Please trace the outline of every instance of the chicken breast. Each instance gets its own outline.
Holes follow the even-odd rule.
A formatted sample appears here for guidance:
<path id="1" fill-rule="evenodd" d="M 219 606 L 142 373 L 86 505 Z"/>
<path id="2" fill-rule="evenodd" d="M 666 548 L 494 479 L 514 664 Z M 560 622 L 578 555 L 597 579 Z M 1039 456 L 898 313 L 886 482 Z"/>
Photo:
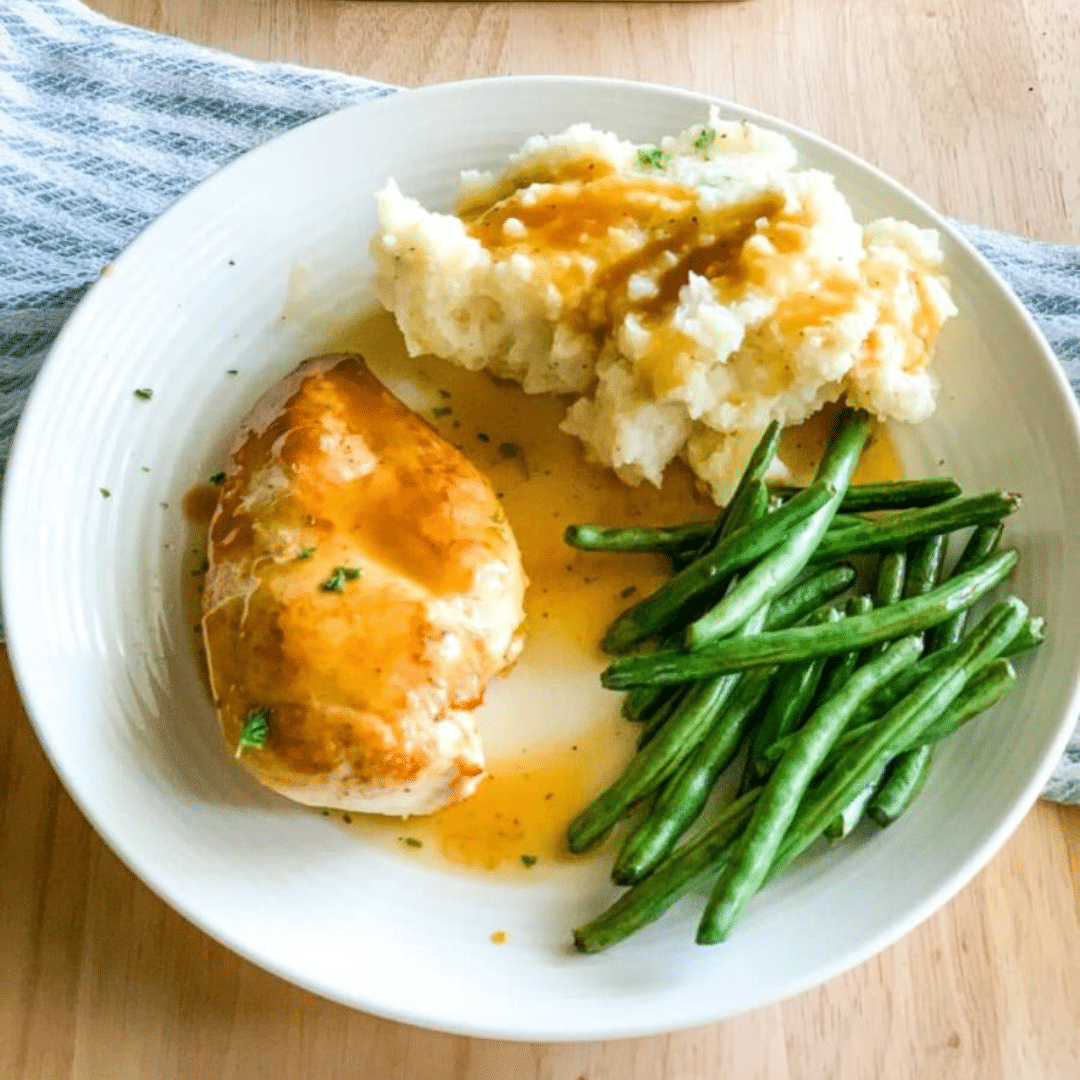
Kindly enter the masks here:
<path id="1" fill-rule="evenodd" d="M 511 663 L 521 649 L 525 579 L 515 538 L 491 486 L 464 456 L 384 389 L 357 355 L 331 355 L 309 360 L 260 398 L 238 432 L 211 526 L 202 620 L 211 684 L 224 738 L 245 769 L 265 785 L 304 804 L 396 815 L 425 814 L 470 795 L 482 777 L 484 760 L 473 711 L 482 701 L 488 679 Z"/>

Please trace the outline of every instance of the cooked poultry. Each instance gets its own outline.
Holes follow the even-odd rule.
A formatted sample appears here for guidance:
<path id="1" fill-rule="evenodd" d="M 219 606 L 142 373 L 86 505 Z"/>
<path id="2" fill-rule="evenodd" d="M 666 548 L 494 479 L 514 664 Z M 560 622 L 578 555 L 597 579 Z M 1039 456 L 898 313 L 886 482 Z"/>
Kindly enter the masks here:
<path id="1" fill-rule="evenodd" d="M 512 662 L 520 651 L 525 579 L 515 538 L 489 483 L 458 451 L 384 389 L 357 355 L 330 355 L 310 360 L 260 398 L 240 428 L 211 526 L 202 622 L 214 698 L 225 740 L 248 771 L 266 786 L 305 804 L 397 815 L 424 814 L 468 796 L 479 782 L 485 764 L 474 715 L 489 678 Z"/>

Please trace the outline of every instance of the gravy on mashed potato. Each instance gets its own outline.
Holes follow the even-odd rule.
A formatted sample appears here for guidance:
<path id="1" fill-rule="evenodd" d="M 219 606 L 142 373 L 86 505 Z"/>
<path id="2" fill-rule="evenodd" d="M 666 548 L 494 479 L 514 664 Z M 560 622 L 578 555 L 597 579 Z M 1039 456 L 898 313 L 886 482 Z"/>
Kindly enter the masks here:
<path id="1" fill-rule="evenodd" d="M 681 456 L 721 503 L 727 499 L 764 427 L 773 419 L 792 426 L 841 396 L 885 419 L 919 423 L 934 411 L 937 386 L 929 361 L 941 325 L 956 312 L 939 269 L 942 259 L 937 233 L 889 217 L 861 226 L 829 173 L 796 169 L 796 150 L 785 137 L 748 123 L 721 121 L 715 108 L 708 121 L 647 147 L 579 123 L 558 135 L 530 137 L 502 174 L 465 173 L 457 215 L 430 212 L 390 181 L 377 197 L 381 228 L 372 243 L 378 299 L 395 315 L 411 354 L 432 352 L 466 368 L 516 380 L 530 393 L 573 394 L 562 428 L 582 440 L 590 460 L 609 465 L 626 481 L 660 483 L 667 463 Z"/>

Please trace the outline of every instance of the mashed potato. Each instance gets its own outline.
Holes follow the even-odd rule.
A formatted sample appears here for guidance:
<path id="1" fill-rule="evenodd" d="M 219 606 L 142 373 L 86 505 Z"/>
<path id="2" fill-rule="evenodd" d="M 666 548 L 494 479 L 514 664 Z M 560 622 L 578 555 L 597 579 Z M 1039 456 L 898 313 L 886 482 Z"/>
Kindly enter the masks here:
<path id="1" fill-rule="evenodd" d="M 796 168 L 796 151 L 786 138 L 748 123 L 720 121 L 715 109 L 708 121 L 652 146 L 639 146 L 581 123 L 556 136 L 529 138 L 502 175 L 465 173 L 457 215 L 430 212 L 391 182 L 377 196 L 381 230 L 372 242 L 378 299 L 395 315 L 411 353 L 431 352 L 463 366 L 516 380 L 530 393 L 573 394 L 563 428 L 581 439 L 591 460 L 609 465 L 629 483 L 660 483 L 667 463 L 681 456 L 723 503 L 764 427 L 773 419 L 791 426 L 842 395 L 882 417 L 917 423 L 933 413 L 937 386 L 929 361 L 940 327 L 956 311 L 939 270 L 941 255 L 937 234 L 891 218 L 860 227 L 830 174 Z"/>

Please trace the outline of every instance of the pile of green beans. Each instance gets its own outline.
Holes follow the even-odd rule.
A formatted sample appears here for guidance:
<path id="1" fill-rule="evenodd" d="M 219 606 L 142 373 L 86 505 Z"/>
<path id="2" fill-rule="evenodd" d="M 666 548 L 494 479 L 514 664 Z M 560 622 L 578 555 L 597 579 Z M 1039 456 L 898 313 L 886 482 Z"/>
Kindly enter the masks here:
<path id="1" fill-rule="evenodd" d="M 574 853 L 588 850 L 639 810 L 614 862 L 613 881 L 630 887 L 612 906 L 573 934 L 582 952 L 603 951 L 656 920 L 701 879 L 713 882 L 696 939 L 705 945 L 724 940 L 755 893 L 821 836 L 839 841 L 857 827 L 888 827 L 914 803 L 931 776 L 937 744 L 1002 699 L 1018 680 L 1009 658 L 1041 643 L 1044 625 L 1013 595 L 999 601 L 969 631 L 968 612 L 1012 573 L 1019 554 L 1000 545 L 1004 519 L 1020 506 L 1019 496 L 1000 491 L 968 496 L 949 478 L 862 485 L 851 483 L 870 430 L 866 412 L 842 409 L 814 482 L 804 488 L 766 486 L 779 444 L 779 425 L 766 429 L 726 509 L 712 520 L 663 527 L 571 525 L 566 542 L 587 551 L 665 554 L 677 569 L 669 581 L 618 616 L 601 643 L 615 657 L 601 677 L 605 687 L 626 691 L 622 715 L 642 726 L 638 750 L 620 777 L 588 805 L 568 827 L 568 845 Z M 961 557 L 947 570 L 949 535 L 971 529 Z M 718 786 L 738 792 L 716 810 Z M 721 783 L 730 768 L 740 768 L 741 782 Z"/>

